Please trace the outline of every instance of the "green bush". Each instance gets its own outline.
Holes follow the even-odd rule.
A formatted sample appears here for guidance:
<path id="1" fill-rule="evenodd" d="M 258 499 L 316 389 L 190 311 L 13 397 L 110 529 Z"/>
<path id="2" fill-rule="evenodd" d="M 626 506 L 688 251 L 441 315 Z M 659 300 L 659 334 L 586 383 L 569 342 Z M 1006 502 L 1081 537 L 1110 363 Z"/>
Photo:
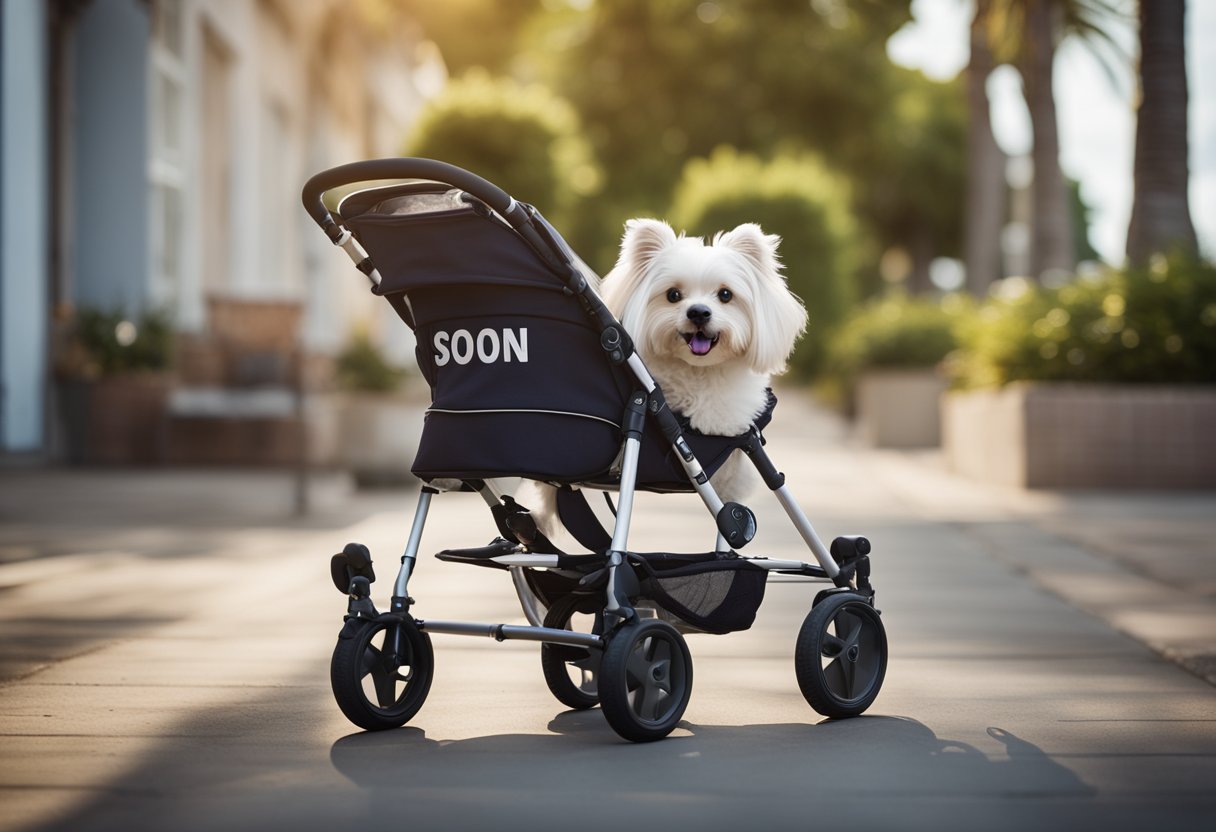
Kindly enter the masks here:
<path id="1" fill-rule="evenodd" d="M 536 206 L 555 225 L 565 220 L 577 201 L 594 193 L 599 185 L 599 174 L 579 130 L 578 118 L 569 104 L 539 85 L 522 85 L 510 79 L 495 79 L 480 71 L 472 71 L 449 85 L 423 109 L 405 146 L 406 155 L 433 158 L 465 168 L 493 182 L 518 199 Z"/>
<path id="2" fill-rule="evenodd" d="M 405 370 L 388 363 L 366 332 L 357 332 L 337 358 L 336 369 L 339 382 L 344 389 L 372 392 L 391 392 L 399 387 L 406 374 Z"/>
<path id="3" fill-rule="evenodd" d="M 173 332 L 167 316 L 158 312 L 151 312 L 138 317 L 130 316 L 118 311 L 104 311 L 93 308 L 83 308 L 76 311 L 73 340 L 81 355 L 82 366 L 75 368 L 78 373 L 87 377 L 98 376 L 109 376 L 142 371 L 163 371 L 169 368 L 172 360 Z"/>
<path id="4" fill-rule="evenodd" d="M 835 375 L 850 379 L 867 368 L 922 368 L 935 366 L 958 346 L 957 330 L 961 318 L 970 308 L 970 303 L 962 296 L 950 295 L 940 301 L 912 298 L 900 294 L 872 300 L 854 311 L 835 332 L 828 349 L 828 367 Z"/>
<path id="5" fill-rule="evenodd" d="M 846 185 L 809 156 L 780 156 L 768 162 L 721 147 L 708 158 L 689 161 L 676 188 L 670 216 L 675 226 L 692 234 L 707 235 L 748 222 L 758 223 L 766 232 L 781 235 L 780 253 L 791 290 L 803 299 L 809 314 L 808 333 L 793 356 L 792 365 L 803 374 L 812 374 L 822 367 L 827 334 L 851 306 L 858 247 L 856 226 L 848 209 L 849 197 Z"/>
<path id="6" fill-rule="evenodd" d="M 962 333 L 962 349 L 953 369 L 957 383 L 965 387 L 997 386 L 1020 380 L 1156 383 L 1216 383 L 1216 266 L 1177 258 L 1158 258 L 1149 268 L 1125 271 L 1113 270 L 1054 289 L 1016 282 L 985 304 Z"/>

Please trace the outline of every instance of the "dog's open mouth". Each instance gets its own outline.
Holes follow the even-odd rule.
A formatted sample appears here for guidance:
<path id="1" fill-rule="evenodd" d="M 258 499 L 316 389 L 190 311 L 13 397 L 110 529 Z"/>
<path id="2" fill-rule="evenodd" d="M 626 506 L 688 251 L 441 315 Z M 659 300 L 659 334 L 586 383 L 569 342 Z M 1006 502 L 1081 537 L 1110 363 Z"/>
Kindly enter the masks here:
<path id="1" fill-rule="evenodd" d="M 707 355 L 711 351 L 718 341 L 718 336 L 716 335 L 711 338 L 700 330 L 690 333 L 681 333 L 681 336 L 685 341 L 694 355 L 701 356 Z"/>

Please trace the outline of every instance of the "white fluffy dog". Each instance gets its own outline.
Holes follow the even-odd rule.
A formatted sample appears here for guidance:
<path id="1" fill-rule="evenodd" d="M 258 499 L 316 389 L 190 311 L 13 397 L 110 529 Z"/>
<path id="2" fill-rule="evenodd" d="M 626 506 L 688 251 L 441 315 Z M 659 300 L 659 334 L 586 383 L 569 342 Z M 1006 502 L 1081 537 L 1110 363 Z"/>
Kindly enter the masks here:
<path id="1" fill-rule="evenodd" d="M 801 301 L 789 291 L 778 257 L 779 238 L 750 223 L 716 235 L 710 242 L 677 234 L 667 223 L 650 218 L 627 221 L 618 263 L 601 284 L 604 300 L 634 340 L 636 348 L 663 390 L 670 407 L 689 418 L 692 427 L 701 433 L 732 436 L 745 432 L 765 406 L 772 375 L 783 372 L 796 341 L 806 327 L 807 313 Z M 723 500 L 743 500 L 758 480 L 753 468 L 737 450 L 711 481 Z"/>
<path id="2" fill-rule="evenodd" d="M 749 223 L 715 236 L 710 242 L 677 234 L 667 223 L 652 219 L 635 219 L 627 222 L 618 262 L 599 287 L 605 302 L 633 339 L 638 352 L 663 391 L 670 408 L 689 418 L 692 427 L 700 433 L 733 436 L 744 433 L 766 406 L 771 376 L 785 370 L 788 359 L 808 320 L 802 302 L 789 291 L 776 251 L 781 238 L 765 234 L 758 225 Z M 723 501 L 742 501 L 754 488 L 759 476 L 737 450 L 710 480 Z M 542 530 L 553 540 L 563 536 L 556 512 L 556 489 L 539 483 L 525 485 L 525 498 Z"/>

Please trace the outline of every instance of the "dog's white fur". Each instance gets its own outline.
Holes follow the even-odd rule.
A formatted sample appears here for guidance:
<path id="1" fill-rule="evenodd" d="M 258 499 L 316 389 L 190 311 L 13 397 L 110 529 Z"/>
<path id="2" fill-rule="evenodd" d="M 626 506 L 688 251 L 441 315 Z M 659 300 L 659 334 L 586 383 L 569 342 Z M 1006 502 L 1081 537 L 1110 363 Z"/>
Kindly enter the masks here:
<path id="1" fill-rule="evenodd" d="M 778 256 L 779 236 L 766 234 L 754 223 L 744 224 L 706 240 L 678 235 L 665 221 L 637 218 L 627 223 L 617 264 L 602 283 L 603 299 L 633 338 L 637 350 L 663 390 L 670 407 L 688 417 L 693 428 L 703 433 L 731 436 L 744 432 L 764 407 L 772 376 L 784 371 L 795 344 L 807 325 L 807 313 L 801 301 L 789 291 Z M 711 481 L 723 500 L 742 500 L 755 487 L 755 471 L 737 451 Z M 688 338 L 698 331 L 715 342 L 706 355 L 695 355 Z"/>

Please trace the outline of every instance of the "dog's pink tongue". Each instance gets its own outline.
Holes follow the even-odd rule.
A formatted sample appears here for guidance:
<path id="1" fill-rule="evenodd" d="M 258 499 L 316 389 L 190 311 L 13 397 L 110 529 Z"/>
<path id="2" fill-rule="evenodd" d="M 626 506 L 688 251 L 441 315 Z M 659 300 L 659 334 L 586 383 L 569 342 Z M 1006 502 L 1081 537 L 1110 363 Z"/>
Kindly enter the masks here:
<path id="1" fill-rule="evenodd" d="M 713 346 L 713 341 L 698 331 L 689 341 L 689 346 L 693 354 L 700 356 L 706 355 Z"/>

